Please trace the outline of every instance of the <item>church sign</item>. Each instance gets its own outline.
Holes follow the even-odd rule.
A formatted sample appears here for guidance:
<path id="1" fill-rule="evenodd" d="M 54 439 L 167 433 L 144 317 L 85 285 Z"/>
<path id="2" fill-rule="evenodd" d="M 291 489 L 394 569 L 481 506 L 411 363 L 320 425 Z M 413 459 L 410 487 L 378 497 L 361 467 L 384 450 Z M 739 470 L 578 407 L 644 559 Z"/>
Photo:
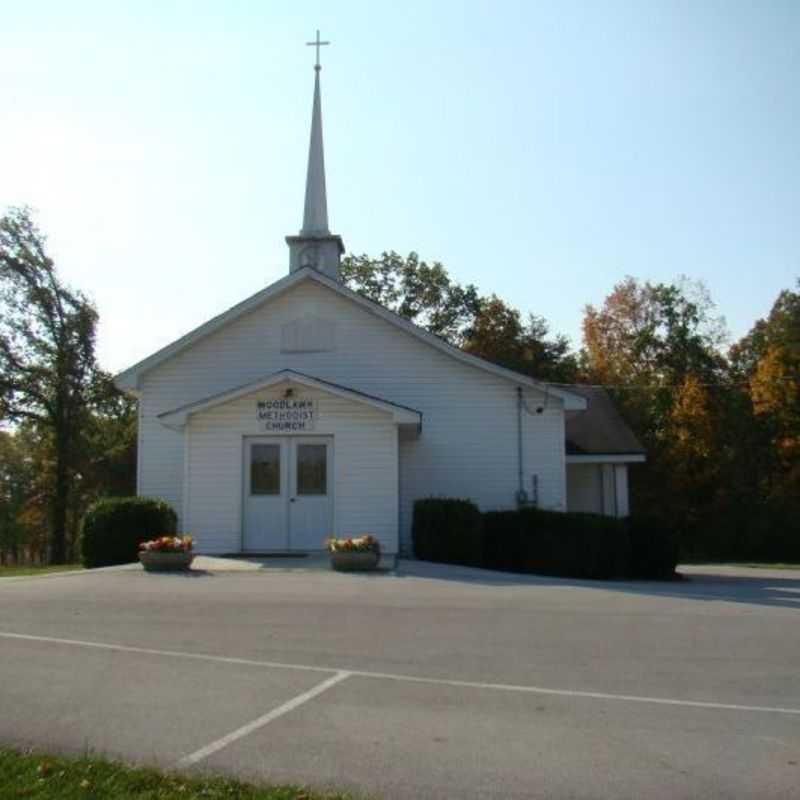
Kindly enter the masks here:
<path id="1" fill-rule="evenodd" d="M 317 411 L 316 400 L 299 398 L 283 398 L 285 399 L 262 400 L 257 402 L 257 419 L 266 432 L 274 432 L 289 433 L 311 431 L 315 429 Z"/>

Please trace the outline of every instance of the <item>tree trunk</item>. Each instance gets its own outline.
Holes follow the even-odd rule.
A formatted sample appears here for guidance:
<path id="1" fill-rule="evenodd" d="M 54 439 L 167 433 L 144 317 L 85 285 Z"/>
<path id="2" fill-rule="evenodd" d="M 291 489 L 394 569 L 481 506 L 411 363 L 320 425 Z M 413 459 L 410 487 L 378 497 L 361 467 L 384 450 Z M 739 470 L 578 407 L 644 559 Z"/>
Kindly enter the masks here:
<path id="1" fill-rule="evenodd" d="M 54 491 L 51 521 L 50 563 L 55 564 L 66 564 L 66 536 L 69 492 L 68 455 L 68 434 L 63 430 L 67 423 L 62 420 L 55 433 L 55 462 Z"/>
<path id="2" fill-rule="evenodd" d="M 68 494 L 69 487 L 66 472 L 58 463 L 61 459 L 57 455 L 57 461 L 54 498 L 52 517 L 51 548 L 50 560 L 52 564 L 66 564 L 66 525 Z"/>

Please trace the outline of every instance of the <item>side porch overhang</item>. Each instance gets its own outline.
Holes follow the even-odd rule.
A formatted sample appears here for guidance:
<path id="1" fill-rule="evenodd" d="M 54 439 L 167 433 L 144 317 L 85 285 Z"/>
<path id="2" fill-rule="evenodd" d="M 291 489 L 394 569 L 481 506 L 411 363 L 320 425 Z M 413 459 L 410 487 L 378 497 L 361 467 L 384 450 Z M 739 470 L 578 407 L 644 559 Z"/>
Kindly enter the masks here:
<path id="1" fill-rule="evenodd" d="M 604 453 L 582 454 L 572 454 L 567 451 L 566 458 L 566 464 L 601 464 L 606 463 L 611 464 L 644 463 L 647 456 L 643 453 Z"/>

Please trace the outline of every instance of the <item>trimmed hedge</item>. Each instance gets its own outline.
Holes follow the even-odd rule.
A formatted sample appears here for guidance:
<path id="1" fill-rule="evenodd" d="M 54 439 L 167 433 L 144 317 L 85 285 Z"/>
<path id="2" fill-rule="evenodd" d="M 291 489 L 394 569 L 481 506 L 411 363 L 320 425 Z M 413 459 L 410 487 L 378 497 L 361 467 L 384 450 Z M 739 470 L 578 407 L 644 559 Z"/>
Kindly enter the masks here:
<path id="1" fill-rule="evenodd" d="M 549 511 L 528 507 L 513 511 L 494 511 L 481 514 L 471 501 L 432 498 L 415 503 L 413 529 L 414 553 L 419 559 L 482 567 L 496 570 L 593 579 L 630 578 L 667 578 L 673 574 L 678 560 L 678 538 L 674 531 L 656 518 L 635 517 L 621 519 L 595 514 Z"/>
<path id="2" fill-rule="evenodd" d="M 632 577 L 641 578 L 662 579 L 672 577 L 679 559 L 680 549 L 678 532 L 661 518 L 651 515 L 634 515 L 621 521 L 627 530 L 632 549 L 630 573 Z"/>
<path id="3" fill-rule="evenodd" d="M 690 520 L 682 519 L 681 548 L 683 555 L 693 560 L 776 562 L 800 562 L 800 497 L 794 498 L 772 498 L 760 501 L 750 498 L 741 498 L 736 505 L 731 504 L 724 508 L 711 507 L 696 515 Z"/>
<path id="4" fill-rule="evenodd" d="M 417 501 L 414 507 L 412 530 L 414 550 L 417 557 L 424 560 L 475 566 L 482 566 L 483 556 L 481 533 L 481 514 L 477 506 L 470 500 L 447 498 L 431 498 Z"/>
<path id="5" fill-rule="evenodd" d="M 626 577 L 630 563 L 630 539 L 617 519 L 594 514 L 555 512 L 531 508 L 524 508 L 516 511 L 490 512 L 484 515 L 483 536 L 486 568 L 585 578 L 605 578 Z"/>
<path id="6" fill-rule="evenodd" d="M 141 542 L 162 535 L 175 534 L 177 527 L 177 517 L 173 509 L 161 499 L 144 497 L 103 498 L 90 506 L 83 520 L 81 544 L 83 565 L 87 567 L 96 567 L 135 562 L 138 557 L 138 547 Z"/>

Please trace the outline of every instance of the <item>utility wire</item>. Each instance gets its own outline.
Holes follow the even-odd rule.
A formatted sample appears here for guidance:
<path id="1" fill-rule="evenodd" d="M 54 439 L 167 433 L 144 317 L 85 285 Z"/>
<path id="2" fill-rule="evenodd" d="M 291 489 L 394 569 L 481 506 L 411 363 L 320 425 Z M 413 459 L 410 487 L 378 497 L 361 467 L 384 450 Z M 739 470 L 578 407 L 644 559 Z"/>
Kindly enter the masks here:
<path id="1" fill-rule="evenodd" d="M 680 388 L 680 384 L 611 384 L 589 383 L 562 383 L 548 382 L 549 385 L 567 389 L 571 387 L 628 390 L 667 390 Z M 707 388 L 717 387 L 726 388 L 741 386 L 750 386 L 752 381 L 730 381 L 728 382 L 700 382 L 695 385 Z M 774 384 L 787 382 L 800 383 L 800 376 L 787 376 L 758 381 L 761 383 Z"/>

